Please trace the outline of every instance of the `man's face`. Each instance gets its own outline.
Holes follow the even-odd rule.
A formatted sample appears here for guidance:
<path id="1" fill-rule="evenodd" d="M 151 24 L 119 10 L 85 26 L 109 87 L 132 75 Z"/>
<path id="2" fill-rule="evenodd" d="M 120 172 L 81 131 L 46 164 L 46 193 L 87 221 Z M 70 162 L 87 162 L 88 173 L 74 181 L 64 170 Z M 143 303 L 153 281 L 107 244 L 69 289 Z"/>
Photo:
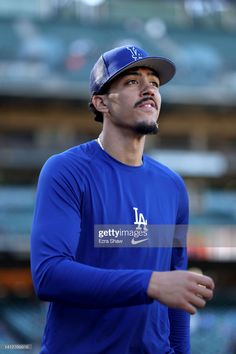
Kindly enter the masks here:
<path id="1" fill-rule="evenodd" d="M 157 132 L 156 123 L 159 115 L 161 104 L 161 97 L 159 91 L 159 80 L 155 72 L 148 68 L 134 68 L 129 70 L 128 70 L 118 78 L 114 80 L 111 84 L 109 91 L 106 95 L 106 102 L 108 110 L 106 114 L 108 119 L 110 119 L 113 124 L 127 129 L 145 134 L 155 133 Z"/>

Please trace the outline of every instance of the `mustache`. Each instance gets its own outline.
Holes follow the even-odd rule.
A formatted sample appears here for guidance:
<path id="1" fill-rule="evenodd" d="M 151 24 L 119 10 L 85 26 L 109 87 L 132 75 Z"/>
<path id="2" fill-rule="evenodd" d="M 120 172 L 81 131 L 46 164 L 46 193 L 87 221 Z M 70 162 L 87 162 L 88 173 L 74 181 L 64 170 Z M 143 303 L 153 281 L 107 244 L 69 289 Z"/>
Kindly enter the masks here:
<path id="1" fill-rule="evenodd" d="M 135 108 L 141 104 L 147 101 L 151 101 L 149 100 L 153 101 L 153 102 L 155 105 L 156 110 L 158 108 L 157 104 L 154 99 L 150 96 L 146 96 L 148 97 L 145 97 L 141 99 L 135 103 L 134 108 Z"/>

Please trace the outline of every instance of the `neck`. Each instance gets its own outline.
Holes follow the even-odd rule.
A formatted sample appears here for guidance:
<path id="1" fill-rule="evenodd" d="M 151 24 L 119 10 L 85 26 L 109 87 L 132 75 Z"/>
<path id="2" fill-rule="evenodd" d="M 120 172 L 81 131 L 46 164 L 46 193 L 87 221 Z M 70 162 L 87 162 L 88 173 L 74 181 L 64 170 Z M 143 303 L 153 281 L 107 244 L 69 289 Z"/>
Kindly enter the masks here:
<path id="1" fill-rule="evenodd" d="M 118 130 L 115 133 L 112 129 L 108 132 L 104 126 L 99 138 L 99 145 L 111 156 L 117 160 L 127 165 L 134 166 L 138 166 L 142 165 L 142 158 L 145 140 L 145 136 L 136 136 L 128 132 L 125 132 Z"/>

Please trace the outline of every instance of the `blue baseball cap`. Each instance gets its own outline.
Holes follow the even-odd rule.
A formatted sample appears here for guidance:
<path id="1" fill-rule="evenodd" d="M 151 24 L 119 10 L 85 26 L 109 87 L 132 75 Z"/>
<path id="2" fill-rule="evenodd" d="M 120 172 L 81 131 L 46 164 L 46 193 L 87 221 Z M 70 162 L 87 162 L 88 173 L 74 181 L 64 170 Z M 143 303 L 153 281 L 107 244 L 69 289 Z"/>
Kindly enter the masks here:
<path id="1" fill-rule="evenodd" d="M 101 93 L 105 85 L 122 73 L 128 69 L 135 67 L 146 67 L 150 68 L 156 72 L 158 76 L 160 81 L 160 85 L 164 84 L 171 80 L 175 74 L 176 68 L 173 62 L 166 58 L 160 57 L 151 56 L 146 52 L 142 49 L 135 46 L 122 46 L 103 53 L 95 64 L 91 72 L 90 77 L 90 89 L 91 95 Z"/>

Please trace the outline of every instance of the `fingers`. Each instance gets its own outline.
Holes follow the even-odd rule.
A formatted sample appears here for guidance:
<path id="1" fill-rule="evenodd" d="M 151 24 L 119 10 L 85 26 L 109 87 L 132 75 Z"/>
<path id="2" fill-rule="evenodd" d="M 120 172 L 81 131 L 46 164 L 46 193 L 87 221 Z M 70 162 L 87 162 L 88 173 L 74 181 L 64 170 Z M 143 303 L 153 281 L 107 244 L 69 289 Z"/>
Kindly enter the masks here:
<path id="1" fill-rule="evenodd" d="M 197 309 L 205 307 L 206 303 L 206 298 L 205 298 L 198 294 L 189 293 L 188 299 L 186 300 L 185 304 L 182 305 L 183 309 L 184 309 L 191 314 L 195 314 L 197 311 Z"/>
<path id="2" fill-rule="evenodd" d="M 185 298 L 185 302 L 186 303 L 182 304 L 182 308 L 186 310 L 189 313 L 193 315 L 197 312 L 197 309 L 205 307 L 207 301 L 213 298 L 213 291 L 215 286 L 213 281 L 210 277 L 199 274 L 197 274 L 193 272 L 188 272 L 189 276 L 188 294 Z"/>
<path id="3" fill-rule="evenodd" d="M 191 273 L 192 279 L 193 281 L 200 286 L 213 290 L 214 290 L 215 286 L 213 281 L 212 278 L 209 277 L 204 275 L 198 274 L 193 272 L 189 272 L 190 275 Z"/>
<path id="4" fill-rule="evenodd" d="M 191 302 L 187 302 L 185 306 L 183 309 L 192 315 L 196 313 L 198 308 L 202 308 L 206 305 L 206 301 L 199 297 L 200 296 L 194 295 L 193 295 L 191 299 Z"/>
<path id="5" fill-rule="evenodd" d="M 198 308 L 203 308 L 206 304 L 206 300 L 205 300 L 201 297 L 198 295 L 192 295 L 191 304 L 197 307 Z"/>
<path id="6" fill-rule="evenodd" d="M 197 295 L 201 297 L 202 297 L 207 300 L 211 300 L 213 296 L 213 290 L 206 288 L 200 285 L 198 285 L 197 291 Z"/>
<path id="7" fill-rule="evenodd" d="M 196 284 L 192 284 L 190 288 L 189 289 L 191 292 L 192 293 L 200 297 L 205 299 L 206 300 L 211 300 L 213 296 L 213 290 L 209 289 L 202 285 Z"/>
<path id="8" fill-rule="evenodd" d="M 195 308 L 192 304 L 188 303 L 184 308 L 183 306 L 183 310 L 184 310 L 190 314 L 193 315 L 197 312 L 196 306 Z"/>
<path id="9" fill-rule="evenodd" d="M 202 275 L 196 274 L 197 278 L 196 281 L 197 279 L 198 284 L 204 286 L 209 289 L 213 290 L 215 286 L 213 281 L 210 277 Z"/>
<path id="10" fill-rule="evenodd" d="M 181 308 L 186 311 L 192 315 L 196 313 L 198 308 L 203 308 L 206 304 L 206 300 L 205 300 L 201 297 L 200 296 L 195 294 L 189 293 L 186 299 L 181 302 L 179 302 L 178 307 Z"/>
<path id="11" fill-rule="evenodd" d="M 187 295 L 182 305 L 184 309 L 190 313 L 190 314 L 194 314 L 196 313 L 198 308 L 203 308 L 206 304 L 207 299 L 198 293 L 201 291 L 195 293 L 191 290 Z"/>
<path id="12" fill-rule="evenodd" d="M 206 305 L 206 301 L 211 300 L 213 296 L 213 291 L 215 286 L 213 281 L 210 277 L 199 274 L 194 273 L 193 276 L 193 281 L 191 289 L 189 301 L 190 305 L 188 309 L 189 314 L 194 314 L 197 312 L 197 308 L 202 308 Z"/>

